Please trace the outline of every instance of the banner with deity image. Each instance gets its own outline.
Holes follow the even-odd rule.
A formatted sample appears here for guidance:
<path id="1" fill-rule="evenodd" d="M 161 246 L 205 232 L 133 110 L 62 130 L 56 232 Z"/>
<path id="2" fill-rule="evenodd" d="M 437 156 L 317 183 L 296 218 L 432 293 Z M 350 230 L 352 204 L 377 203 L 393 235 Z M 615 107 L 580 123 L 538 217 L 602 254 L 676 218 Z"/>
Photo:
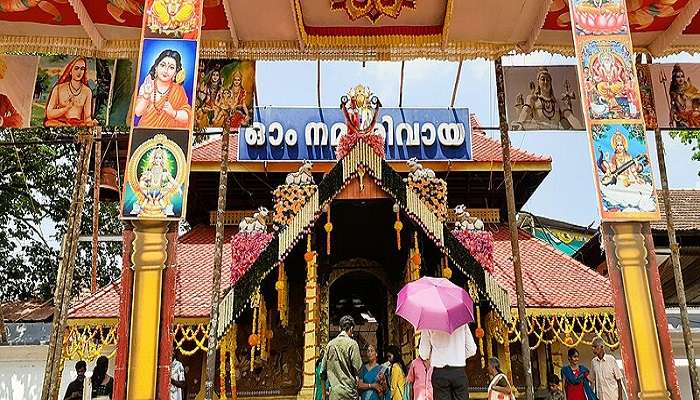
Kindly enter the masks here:
<path id="1" fill-rule="evenodd" d="M 503 67 L 505 84 L 507 115 L 510 130 L 541 130 L 545 131 L 564 130 L 583 130 L 584 126 L 582 110 L 575 66 L 517 66 L 517 67 Z"/>
<path id="2" fill-rule="evenodd" d="M 659 219 L 659 212 L 645 134 L 645 122 L 642 115 L 641 95 L 636 73 L 625 4 L 623 0 L 568 0 L 571 12 L 572 28 L 578 63 L 577 67 L 584 115 L 595 172 L 594 174 L 600 213 L 604 221 L 642 221 Z"/>
<path id="3" fill-rule="evenodd" d="M 185 217 L 187 192 L 194 120 L 195 89 L 197 85 L 198 50 L 202 21 L 202 0 L 145 0 L 141 52 L 136 73 L 136 87 L 132 96 L 132 127 L 122 203 L 122 219 L 177 220 Z"/>
<path id="4" fill-rule="evenodd" d="M 645 118 L 651 118 L 646 115 L 653 115 L 658 121 L 658 126 L 681 129 L 692 128 L 700 129 L 700 91 L 695 85 L 700 83 L 700 64 L 682 63 L 675 64 L 662 64 L 644 65 L 648 69 L 649 79 L 649 85 L 652 89 L 653 96 L 645 100 L 650 104 L 644 104 Z M 649 110 L 655 114 L 646 111 Z"/>
<path id="5" fill-rule="evenodd" d="M 34 73 L 37 69 L 39 59 L 35 56 L 20 56 L 0 55 L 0 128 L 24 128 L 29 126 L 31 118 L 31 113 L 33 101 Z"/>
<path id="6" fill-rule="evenodd" d="M 199 75 L 196 93 L 195 118 L 195 126 L 200 129 L 211 128 L 222 128 L 227 117 L 232 130 L 249 126 L 252 120 L 253 112 L 253 102 L 255 86 L 255 61 L 227 60 L 201 60 L 199 66 Z"/>

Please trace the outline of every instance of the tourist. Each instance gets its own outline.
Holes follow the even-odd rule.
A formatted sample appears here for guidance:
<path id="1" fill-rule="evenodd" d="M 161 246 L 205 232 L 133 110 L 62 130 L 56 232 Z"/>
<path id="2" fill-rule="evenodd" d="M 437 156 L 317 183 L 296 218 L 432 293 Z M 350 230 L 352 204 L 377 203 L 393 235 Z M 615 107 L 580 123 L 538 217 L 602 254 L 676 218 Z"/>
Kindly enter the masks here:
<path id="1" fill-rule="evenodd" d="M 82 399 L 85 374 L 87 370 L 87 365 L 85 361 L 81 360 L 76 363 L 75 368 L 77 375 L 76 379 L 69 384 L 63 399 Z"/>
<path id="2" fill-rule="evenodd" d="M 547 400 L 564 400 L 564 395 L 562 392 L 560 383 L 562 382 L 557 375 L 553 374 L 548 377 L 548 391 Z"/>
<path id="3" fill-rule="evenodd" d="M 595 393 L 599 400 L 623 400 L 622 390 L 623 392 L 622 381 L 622 374 L 618 367 L 616 360 L 612 355 L 606 354 L 605 347 L 603 341 L 600 337 L 596 337 L 593 341 L 592 345 L 595 356 L 591 362 L 591 369 Z"/>
<path id="4" fill-rule="evenodd" d="M 392 400 L 408 400 L 409 394 L 406 385 L 406 376 L 407 370 L 401 355 L 400 351 L 397 346 L 388 346 L 386 352 L 386 359 L 389 364 L 389 368 L 386 374 L 389 378 L 389 398 Z"/>
<path id="5" fill-rule="evenodd" d="M 330 400 L 356 400 L 358 397 L 358 385 L 357 380 L 362 363 L 358 344 L 352 337 L 355 322 L 351 316 L 347 315 L 341 318 L 339 323 L 341 331 L 336 338 L 332 339 L 328 344 L 323 358 L 321 362 L 322 367 L 320 373 L 323 380 L 328 382 L 331 388 L 329 396 Z"/>
<path id="6" fill-rule="evenodd" d="M 428 360 L 422 359 L 419 355 L 411 363 L 406 379 L 412 386 L 410 393 L 410 400 L 433 400 L 433 391 L 431 379 L 432 378 L 433 368 Z"/>
<path id="7" fill-rule="evenodd" d="M 170 374 L 169 400 L 183 400 L 187 397 L 182 395 L 185 390 L 186 381 L 185 374 L 185 370 L 183 365 L 178 358 L 178 354 L 179 354 L 177 350 L 173 350 L 171 367 Z"/>
<path id="8" fill-rule="evenodd" d="M 579 353 L 576 348 L 571 348 L 568 352 L 569 365 L 562 368 L 562 373 L 564 380 L 564 393 L 567 400 L 597 400 L 597 399 L 590 386 L 589 382 L 591 379 L 589 371 L 585 366 L 579 364 Z"/>
<path id="9" fill-rule="evenodd" d="M 106 400 L 112 398 L 113 384 L 113 378 L 107 374 L 109 362 L 108 358 L 104 356 L 100 356 L 97 360 L 90 380 L 91 386 L 91 399 Z"/>
<path id="10" fill-rule="evenodd" d="M 360 396 L 361 400 L 383 400 L 388 388 L 385 373 L 384 374 L 385 368 L 377 362 L 377 352 L 374 346 L 368 345 L 366 349 L 367 363 L 363 365 L 359 375 L 358 388 L 360 392 Z"/>
<path id="11" fill-rule="evenodd" d="M 432 379 L 433 395 L 436 400 L 463 400 L 469 397 L 467 376 L 465 371 L 466 359 L 476 354 L 477 347 L 467 323 L 457 329 L 451 334 L 439 331 L 428 330 L 422 331 L 419 344 L 419 354 L 422 359 L 429 360 L 433 368 Z"/>
<path id="12" fill-rule="evenodd" d="M 487 400 L 502 400 L 506 398 L 514 399 L 512 388 L 505 374 L 501 371 L 499 358 L 492 357 L 488 359 L 487 368 L 488 373 L 491 378 L 491 381 L 488 387 L 487 394 Z"/>

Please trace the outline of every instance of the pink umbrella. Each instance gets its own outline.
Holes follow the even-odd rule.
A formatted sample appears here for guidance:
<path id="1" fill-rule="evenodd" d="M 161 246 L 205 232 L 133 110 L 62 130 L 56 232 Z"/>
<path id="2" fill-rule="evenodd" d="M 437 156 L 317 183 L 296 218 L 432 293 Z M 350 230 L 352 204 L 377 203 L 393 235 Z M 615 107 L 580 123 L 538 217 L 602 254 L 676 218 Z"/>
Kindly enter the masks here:
<path id="1" fill-rule="evenodd" d="M 427 329 L 436 330 L 451 333 L 464 324 L 474 321 L 473 308 L 473 300 L 466 291 L 444 278 L 423 277 L 413 282 L 409 283 L 402 288 L 398 295 L 396 314 L 410 322 L 416 330 Z"/>

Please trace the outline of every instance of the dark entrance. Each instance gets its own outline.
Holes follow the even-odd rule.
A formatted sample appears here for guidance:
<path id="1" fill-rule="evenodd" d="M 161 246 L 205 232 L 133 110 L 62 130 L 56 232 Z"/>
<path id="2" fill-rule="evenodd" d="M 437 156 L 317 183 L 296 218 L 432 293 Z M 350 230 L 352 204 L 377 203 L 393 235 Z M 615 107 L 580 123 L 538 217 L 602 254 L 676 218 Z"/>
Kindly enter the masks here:
<path id="1" fill-rule="evenodd" d="M 368 344 L 374 345 L 381 355 L 388 338 L 387 289 L 380 279 L 366 271 L 359 270 L 347 272 L 332 283 L 329 289 L 329 337 L 333 339 L 339 332 L 338 322 L 343 315 L 349 314 L 354 318 L 356 325 L 354 332 L 354 337 L 358 342 L 363 355 Z"/>

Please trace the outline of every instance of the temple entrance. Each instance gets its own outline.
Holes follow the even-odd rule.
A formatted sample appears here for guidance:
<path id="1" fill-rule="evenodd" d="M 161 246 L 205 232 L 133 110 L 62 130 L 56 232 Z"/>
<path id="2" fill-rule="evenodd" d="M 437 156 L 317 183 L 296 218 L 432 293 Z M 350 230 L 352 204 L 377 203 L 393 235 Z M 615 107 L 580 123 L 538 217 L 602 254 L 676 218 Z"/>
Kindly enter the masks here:
<path id="1" fill-rule="evenodd" d="M 387 344 L 388 332 L 387 287 L 378 277 L 364 270 L 358 270 L 345 273 L 334 281 L 329 287 L 329 337 L 333 339 L 339 332 L 338 322 L 343 315 L 350 315 L 354 318 L 356 325 L 353 337 L 357 340 L 363 355 L 368 344 L 374 345 L 380 355 Z"/>

